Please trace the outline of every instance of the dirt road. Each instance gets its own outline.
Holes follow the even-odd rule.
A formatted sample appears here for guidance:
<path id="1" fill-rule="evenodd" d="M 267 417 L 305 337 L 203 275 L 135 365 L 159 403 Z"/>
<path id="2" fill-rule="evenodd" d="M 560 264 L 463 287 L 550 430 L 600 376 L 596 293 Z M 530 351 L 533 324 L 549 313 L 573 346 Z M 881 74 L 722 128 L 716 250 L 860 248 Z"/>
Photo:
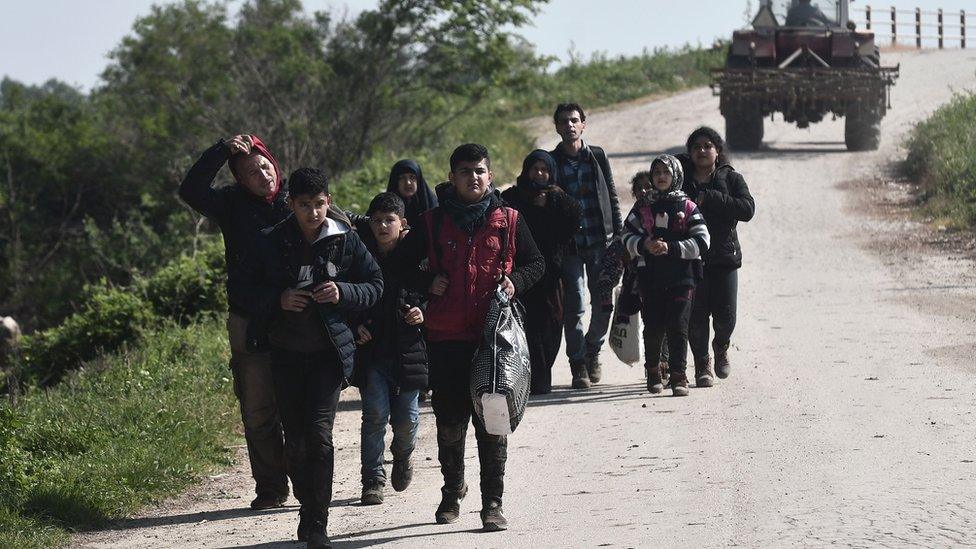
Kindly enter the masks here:
<path id="1" fill-rule="evenodd" d="M 344 402 L 337 429 L 337 485 L 330 530 L 337 547 L 395 546 L 462 547 L 680 547 L 824 545 L 944 547 L 976 543 L 976 347 L 976 284 L 972 262 L 879 249 L 877 233 L 899 234 L 906 224 L 883 225 L 858 199 L 861 187 L 850 182 L 872 177 L 903 156 L 897 145 L 909 127 L 959 90 L 976 87 L 976 51 L 890 55 L 886 62 L 901 62 L 902 76 L 893 93 L 893 109 L 883 123 L 882 150 L 855 155 L 844 151 L 842 119 L 799 130 L 781 123 L 767 124 L 764 151 L 732 157 L 756 196 L 757 214 L 740 232 L 746 261 L 740 275 L 740 306 L 731 377 L 711 389 L 693 390 L 690 398 L 651 397 L 643 391 L 642 372 L 621 364 L 605 351 L 605 381 L 588 392 L 568 392 L 569 372 L 564 358 L 555 367 L 560 390 L 532 401 L 524 423 L 510 440 L 505 509 L 513 528 L 506 533 L 480 534 L 477 489 L 462 505 L 462 520 L 446 527 L 432 524 L 440 483 L 431 415 L 424 409 L 415 483 L 406 494 L 389 493 L 382 507 L 358 507 L 358 402 Z M 292 547 L 297 509 L 257 514 L 245 510 L 250 488 L 245 464 L 167 505 L 109 531 L 77 536 L 79 547 Z M 658 151 L 678 151 L 690 130 L 703 123 L 723 129 L 716 98 L 702 88 L 659 101 L 591 114 L 585 138 L 608 149 L 621 194 L 627 196 L 626 181 Z M 473 435 L 468 446 L 468 481 L 477 486 Z M 547 123 L 539 126 L 539 145 L 552 146 L 555 135 Z"/>

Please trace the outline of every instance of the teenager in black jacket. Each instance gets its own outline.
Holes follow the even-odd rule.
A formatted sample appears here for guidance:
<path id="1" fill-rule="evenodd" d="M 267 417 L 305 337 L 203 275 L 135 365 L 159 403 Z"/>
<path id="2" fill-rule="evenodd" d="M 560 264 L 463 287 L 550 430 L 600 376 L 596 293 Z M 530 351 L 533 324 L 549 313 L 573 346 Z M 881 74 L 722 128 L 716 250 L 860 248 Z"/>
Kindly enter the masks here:
<path id="1" fill-rule="evenodd" d="M 737 223 L 751 220 L 755 212 L 754 200 L 743 177 L 731 167 L 724 153 L 724 141 L 716 131 L 708 127 L 700 127 L 690 134 L 685 144 L 689 155 L 680 155 L 686 171 L 684 191 L 697 204 L 705 219 L 711 238 L 711 244 L 704 258 L 704 277 L 696 290 L 689 330 L 689 341 L 696 365 L 696 378 L 710 377 L 712 370 L 712 359 L 709 353 L 709 323 L 710 317 L 715 331 L 712 347 L 715 353 L 714 372 L 719 378 L 726 379 L 731 369 L 728 350 L 736 321 L 738 271 L 742 263 L 742 252 L 737 236 Z"/>
<path id="2" fill-rule="evenodd" d="M 347 323 L 351 315 L 374 306 L 384 289 L 380 269 L 341 211 L 331 211 L 326 176 L 316 169 L 303 168 L 291 173 L 289 204 L 294 214 L 273 228 L 244 255 L 240 277 L 231 282 L 230 299 L 254 318 L 248 330 L 248 344 L 254 349 L 267 345 L 271 348 L 273 381 L 285 435 L 285 453 L 297 500 L 301 503 L 298 537 L 312 549 L 330 547 L 326 531 L 332 488 L 334 460 L 332 433 L 340 392 L 353 374 L 354 337 Z"/>
<path id="3" fill-rule="evenodd" d="M 288 215 L 287 194 L 277 160 L 257 136 L 239 135 L 227 140 L 221 140 L 204 152 L 186 175 L 179 188 L 179 196 L 193 209 L 217 223 L 223 235 L 228 283 L 238 276 L 242 250 L 250 242 L 258 238 L 261 229 L 279 222 Z M 230 367 L 233 376 L 235 393 L 239 401 L 251 472 L 255 482 L 256 497 L 250 507 L 257 510 L 282 506 L 287 499 L 288 485 L 283 454 L 283 433 L 272 388 L 270 356 L 267 352 L 248 352 L 245 345 L 245 337 L 250 320 L 245 310 L 231 302 L 227 322 L 231 352 Z M 212 185 L 218 173 L 225 164 L 229 165 L 237 184 L 216 188 Z"/>
<path id="4" fill-rule="evenodd" d="M 404 202 L 392 191 L 378 194 L 371 202 L 366 216 L 357 220 L 355 225 L 365 244 L 383 270 L 384 292 L 379 301 L 355 321 L 358 348 L 353 383 L 360 388 L 363 410 L 361 431 L 362 503 L 367 505 L 382 504 L 386 473 L 383 467 L 384 441 L 387 423 L 391 424 L 393 436 L 390 448 L 393 456 L 391 483 L 395 491 L 403 491 L 410 485 L 413 473 L 411 458 L 419 425 L 419 392 L 427 387 L 428 369 L 426 346 L 422 332 L 424 296 L 404 287 L 391 260 L 394 251 L 402 238 L 407 234 Z"/>
<path id="5" fill-rule="evenodd" d="M 504 191 L 501 196 L 506 203 L 520 212 L 530 229 L 541 254 L 545 259 L 545 272 L 542 278 L 520 297 L 526 313 L 526 336 L 531 358 L 531 394 L 545 394 L 551 392 L 551 369 L 557 356 L 561 341 L 563 318 L 561 270 L 564 255 L 573 249 L 573 236 L 579 227 L 581 215 L 580 204 L 557 185 L 557 169 L 555 161 L 549 153 L 540 149 L 532 152 L 524 159 L 522 170 L 516 181 L 516 185 Z"/>

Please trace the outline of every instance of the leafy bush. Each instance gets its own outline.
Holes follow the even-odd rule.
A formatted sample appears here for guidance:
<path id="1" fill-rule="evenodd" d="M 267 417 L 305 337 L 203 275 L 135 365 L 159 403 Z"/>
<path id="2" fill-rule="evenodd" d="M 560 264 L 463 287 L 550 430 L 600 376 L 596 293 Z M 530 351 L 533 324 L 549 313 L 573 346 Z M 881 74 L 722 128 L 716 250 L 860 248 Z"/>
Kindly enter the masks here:
<path id="1" fill-rule="evenodd" d="M 20 380 L 45 385 L 51 384 L 61 379 L 65 372 L 76 367 L 80 362 L 94 358 L 101 352 L 117 350 L 124 342 L 133 341 L 154 319 L 148 303 L 131 291 L 120 288 L 97 287 L 90 290 L 90 295 L 82 311 L 69 316 L 61 325 L 25 337 L 22 344 L 23 362 Z"/>
<path id="2" fill-rule="evenodd" d="M 925 210 L 941 222 L 959 228 L 976 228 L 976 156 L 972 153 L 976 145 L 976 94 L 956 95 L 952 101 L 938 109 L 931 117 L 914 128 L 907 143 L 908 153 L 905 165 L 908 174 L 923 185 L 922 199 L 925 204 Z"/>
<path id="3" fill-rule="evenodd" d="M 223 311 L 227 305 L 225 286 L 226 275 L 223 245 L 219 237 L 212 237 L 207 239 L 195 254 L 180 256 L 140 283 L 148 301 L 157 315 L 186 323 L 201 313 Z"/>
<path id="4" fill-rule="evenodd" d="M 95 368 L 87 369 L 51 389 L 25 393 L 16 409 L 0 402 L 0 547 L 49 547 L 63 544 L 67 538 L 62 528 L 75 529 L 102 526 L 107 520 L 123 517 L 141 505 L 175 493 L 207 471 L 228 464 L 228 446 L 234 439 L 234 430 L 239 422 L 227 366 L 227 338 L 221 321 L 208 320 L 183 329 L 171 323 L 148 331 L 140 346 L 99 358 Z"/>

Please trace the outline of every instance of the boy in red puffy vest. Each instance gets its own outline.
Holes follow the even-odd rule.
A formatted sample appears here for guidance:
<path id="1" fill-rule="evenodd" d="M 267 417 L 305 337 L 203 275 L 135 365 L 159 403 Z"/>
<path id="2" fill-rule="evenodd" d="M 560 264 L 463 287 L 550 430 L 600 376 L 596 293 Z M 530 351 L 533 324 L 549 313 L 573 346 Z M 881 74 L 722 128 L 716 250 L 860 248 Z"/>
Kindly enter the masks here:
<path id="1" fill-rule="evenodd" d="M 502 512 L 502 499 L 507 448 L 507 437 L 490 435 L 474 411 L 469 387 L 472 360 L 478 347 L 493 292 L 500 285 L 509 296 L 518 296 L 537 282 L 544 272 L 544 262 L 527 225 L 514 209 L 505 206 L 494 187 L 488 150 L 484 146 L 472 143 L 459 146 L 451 155 L 449 181 L 436 187 L 439 206 L 424 213 L 397 249 L 398 259 L 407 284 L 430 293 L 426 317 L 430 385 L 433 392 L 431 401 L 436 420 L 439 459 L 444 480 L 441 502 L 434 516 L 439 524 L 452 523 L 459 518 L 461 500 L 467 492 L 464 476 L 464 442 L 469 420 L 474 424 L 481 468 L 482 522 L 486 531 L 506 530 L 507 522 Z"/>

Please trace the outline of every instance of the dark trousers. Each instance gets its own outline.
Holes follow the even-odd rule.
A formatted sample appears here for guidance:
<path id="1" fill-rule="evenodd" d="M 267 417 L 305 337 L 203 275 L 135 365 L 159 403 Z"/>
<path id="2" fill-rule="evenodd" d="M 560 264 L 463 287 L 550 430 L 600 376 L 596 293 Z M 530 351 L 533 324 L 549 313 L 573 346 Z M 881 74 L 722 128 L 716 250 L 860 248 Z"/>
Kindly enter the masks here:
<path id="1" fill-rule="evenodd" d="M 688 328 L 693 296 L 696 290 L 687 286 L 669 289 L 642 290 L 642 303 L 641 314 L 644 325 L 643 332 L 646 366 L 656 366 L 661 360 L 663 343 L 666 337 L 668 348 L 669 373 L 683 375 L 686 367 L 688 340 Z"/>
<path id="2" fill-rule="evenodd" d="M 285 455 L 288 473 L 292 480 L 295 495 L 303 507 L 317 514 L 327 515 L 332 498 L 334 465 L 333 427 L 342 385 L 342 375 L 335 351 L 331 350 L 315 353 L 303 353 L 274 348 L 271 353 L 274 386 L 285 436 Z"/>
<path id="3" fill-rule="evenodd" d="M 562 318 L 562 287 L 558 279 L 545 285 L 541 282 L 524 295 L 521 301 L 526 309 L 525 328 L 527 343 L 529 349 L 531 369 L 531 382 L 530 389 L 532 394 L 545 394 L 551 392 L 552 382 L 552 367 L 557 357 L 561 341 L 563 325 Z"/>
<path id="4" fill-rule="evenodd" d="M 480 466 L 482 504 L 487 507 L 492 501 L 501 504 L 504 487 L 504 475 L 507 456 L 507 437 L 491 435 L 487 432 L 483 423 L 473 412 L 473 406 L 470 390 L 471 363 L 477 347 L 477 342 L 428 342 L 428 352 L 430 371 L 431 400 L 437 428 L 438 456 L 444 481 L 442 492 L 446 495 L 454 495 L 460 492 L 464 483 L 464 447 L 469 420 L 474 424 Z"/>
<path id="5" fill-rule="evenodd" d="M 737 269 L 715 268 L 706 268 L 702 279 L 696 289 L 689 328 L 689 338 L 692 354 L 696 360 L 704 360 L 709 354 L 709 319 L 715 331 L 712 346 L 716 351 L 724 351 L 728 348 L 736 322 L 737 288 Z"/>
<path id="6" fill-rule="evenodd" d="M 283 453 L 284 439 L 275 397 L 270 354 L 249 352 L 246 348 L 246 334 L 248 318 L 231 312 L 226 320 L 231 351 L 230 367 L 233 377 L 235 394 L 239 402 L 252 477 L 255 481 L 255 492 L 260 496 L 277 496 L 284 497 L 288 495 L 288 484 Z"/>

